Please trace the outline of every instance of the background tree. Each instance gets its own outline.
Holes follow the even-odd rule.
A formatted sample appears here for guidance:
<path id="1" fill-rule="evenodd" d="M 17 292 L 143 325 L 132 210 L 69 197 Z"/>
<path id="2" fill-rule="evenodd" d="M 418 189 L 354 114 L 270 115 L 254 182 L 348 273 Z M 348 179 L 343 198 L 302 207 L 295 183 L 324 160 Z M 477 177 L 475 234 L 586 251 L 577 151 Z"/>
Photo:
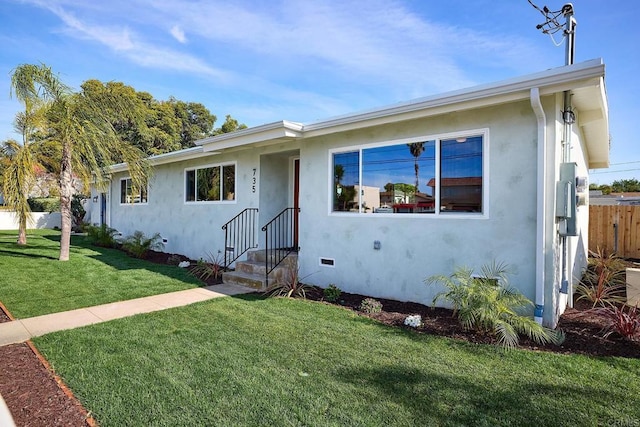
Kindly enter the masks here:
<path id="1" fill-rule="evenodd" d="M 202 103 L 186 102 L 170 97 L 168 101 L 155 100 L 149 92 L 138 92 L 132 87 L 119 82 L 111 82 L 103 83 L 97 80 L 87 80 L 81 85 L 82 93 L 94 100 L 94 102 L 108 105 L 113 104 L 114 99 L 120 99 L 120 103 L 124 102 L 132 106 L 136 112 L 136 116 L 143 117 L 142 121 L 133 121 L 123 116 L 116 110 L 105 108 L 105 114 L 121 139 L 137 147 L 148 155 L 155 155 L 186 148 L 193 147 L 196 140 L 223 133 L 231 132 L 246 127 L 231 116 L 227 114 L 225 122 L 220 128 L 214 128 L 216 118 Z"/>
<path id="2" fill-rule="evenodd" d="M 601 191 L 603 195 L 609 195 L 612 191 L 611 185 L 605 184 L 600 185 L 596 184 L 590 184 L 589 186 L 589 190 L 597 190 Z"/>
<path id="3" fill-rule="evenodd" d="M 640 181 L 634 178 L 630 179 L 623 179 L 614 181 L 611 186 L 613 192 L 640 192 Z"/>
<path id="4" fill-rule="evenodd" d="M 67 86 L 45 65 L 22 64 L 14 69 L 11 76 L 11 94 L 26 105 L 40 103 L 46 111 L 46 138 L 50 143 L 60 146 L 60 167 L 59 171 L 61 218 L 62 225 L 59 260 L 65 261 L 69 259 L 70 235 L 72 222 L 71 203 L 74 190 L 73 184 L 74 176 L 80 177 L 87 187 L 94 176 L 98 183 L 106 182 L 105 166 L 120 161 L 126 161 L 135 188 L 141 188 L 147 184 L 149 170 L 142 151 L 135 147 L 122 141 L 111 122 L 115 113 L 125 121 L 137 122 L 141 119 L 135 104 L 116 96 L 104 97 L 98 102 L 85 92 L 76 93 Z"/>
<path id="5" fill-rule="evenodd" d="M 220 134 L 233 132 L 237 130 L 245 129 L 248 127 L 244 124 L 239 124 L 239 122 L 230 115 L 226 115 L 225 121 L 220 128 L 218 128 L 213 131 L 213 135 L 217 135 Z"/>
<path id="6" fill-rule="evenodd" d="M 417 193 L 419 190 L 419 167 L 418 160 L 424 151 L 425 150 L 424 146 L 424 142 L 414 142 L 416 143 L 406 144 L 409 148 L 411 154 L 414 158 L 415 183 L 415 192 Z"/>

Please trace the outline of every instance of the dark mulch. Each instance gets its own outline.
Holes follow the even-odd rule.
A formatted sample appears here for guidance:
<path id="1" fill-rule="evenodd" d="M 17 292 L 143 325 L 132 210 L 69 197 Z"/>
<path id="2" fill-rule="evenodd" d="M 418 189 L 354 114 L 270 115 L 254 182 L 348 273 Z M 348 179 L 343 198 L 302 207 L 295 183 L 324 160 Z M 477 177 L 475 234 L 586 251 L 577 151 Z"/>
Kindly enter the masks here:
<path id="1" fill-rule="evenodd" d="M 13 414 L 17 426 L 87 426 L 94 422 L 92 418 L 87 418 L 87 412 L 64 386 L 60 386 L 45 361 L 40 359 L 27 343 L 0 347 L 0 392 Z M 602 338 L 603 319 L 587 312 L 590 306 L 578 303 L 575 308 L 568 308 L 560 319 L 559 326 L 566 334 L 565 342 L 559 346 L 550 345 L 540 346 L 526 340 L 520 342 L 521 348 L 539 351 L 547 351 L 566 354 L 582 354 L 590 356 L 615 356 L 633 358 L 640 358 L 640 343 L 629 341 L 611 334 L 607 339 Z M 382 304 L 382 312 L 369 316 L 392 327 L 410 328 L 402 324 L 407 315 L 418 314 L 422 315 L 423 325 L 414 331 L 417 333 L 444 336 L 480 344 L 489 344 L 495 342 L 491 336 L 464 330 L 453 316 L 451 310 L 426 306 L 420 304 L 384 299 L 378 299 Z M 361 301 L 367 296 L 342 292 L 338 303 L 347 309 L 358 311 Z M 153 252 L 147 256 L 148 261 L 167 264 L 171 255 L 173 260 L 188 260 L 195 266 L 194 261 L 180 255 Z M 307 293 L 307 299 L 323 301 L 323 289 L 311 287 Z M 11 320 L 0 307 L 0 322 Z M 206 284 L 216 284 L 220 281 L 212 278 Z"/>
<path id="2" fill-rule="evenodd" d="M 553 352 L 567 354 L 582 354 L 592 356 L 615 356 L 631 358 L 640 358 L 640 342 L 633 342 L 613 334 L 605 339 L 602 332 L 606 325 L 604 319 L 587 310 L 593 307 L 579 300 L 561 316 L 558 327 L 565 332 L 566 336 L 564 343 L 558 346 L 552 344 L 541 346 L 525 339 L 521 339 L 519 347 L 525 349 Z M 463 329 L 453 315 L 451 310 L 442 308 L 435 308 L 416 303 L 377 298 L 382 304 L 382 312 L 368 316 L 390 326 L 411 329 L 417 332 L 449 337 L 480 344 L 492 344 L 496 342 L 491 336 Z M 362 300 L 368 296 L 342 292 L 337 304 L 358 312 Z M 420 314 L 424 325 L 416 329 L 404 325 L 404 321 L 407 315 Z M 322 301 L 323 297 L 322 289 L 312 287 L 307 293 L 307 299 Z"/>
<path id="3" fill-rule="evenodd" d="M 91 418 L 87 418 L 87 412 L 65 387 L 57 382 L 54 376 L 27 343 L 23 343 L 4 346 L 0 346 L 0 392 L 11 412 L 16 426 L 45 427 L 72 426 L 84 427 L 92 425 Z"/>

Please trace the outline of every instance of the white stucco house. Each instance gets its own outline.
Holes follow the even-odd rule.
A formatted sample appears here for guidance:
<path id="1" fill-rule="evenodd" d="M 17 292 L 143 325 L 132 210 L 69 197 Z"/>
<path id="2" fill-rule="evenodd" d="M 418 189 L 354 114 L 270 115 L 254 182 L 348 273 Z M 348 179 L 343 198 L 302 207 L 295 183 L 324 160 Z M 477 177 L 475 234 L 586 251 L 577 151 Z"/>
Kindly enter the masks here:
<path id="1" fill-rule="evenodd" d="M 386 298 L 430 304 L 438 288 L 425 286 L 424 278 L 436 274 L 450 274 L 457 265 L 478 268 L 497 259 L 512 267 L 511 283 L 536 303 L 536 318 L 553 327 L 567 304 L 567 297 L 586 264 L 588 233 L 588 208 L 578 202 L 589 169 L 609 166 L 608 112 L 602 60 L 593 60 L 512 79 L 305 124 L 281 121 L 197 141 L 195 147 L 149 158 L 155 172 L 148 189 L 132 195 L 126 164 L 115 165 L 106 191 L 93 190 L 92 221 L 106 223 L 126 235 L 140 229 L 148 235 L 159 232 L 165 240 L 165 250 L 198 259 L 209 253 L 243 252 L 243 241 L 259 249 L 284 247 L 298 249 L 299 274 L 307 282 L 324 287 L 333 283 L 345 291 Z M 389 196 L 390 204 L 399 189 L 414 197 L 399 205 L 370 210 L 354 201 L 372 187 Z M 240 213 L 233 232 L 226 244 L 223 225 Z M 280 230 L 262 228 L 275 218 Z M 236 263 L 248 257 L 245 252 Z"/>

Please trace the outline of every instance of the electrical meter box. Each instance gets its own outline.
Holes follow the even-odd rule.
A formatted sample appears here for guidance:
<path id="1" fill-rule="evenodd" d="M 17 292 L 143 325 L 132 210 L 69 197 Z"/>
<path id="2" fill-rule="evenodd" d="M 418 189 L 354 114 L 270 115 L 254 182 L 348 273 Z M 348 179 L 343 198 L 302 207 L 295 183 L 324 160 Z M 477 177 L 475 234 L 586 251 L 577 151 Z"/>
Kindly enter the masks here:
<path id="1" fill-rule="evenodd" d="M 577 179 L 577 167 L 576 163 L 562 163 L 560 166 L 560 179 L 557 183 L 556 194 L 556 216 L 559 220 L 559 234 L 565 236 L 578 236 L 577 217 L 576 187 Z"/>

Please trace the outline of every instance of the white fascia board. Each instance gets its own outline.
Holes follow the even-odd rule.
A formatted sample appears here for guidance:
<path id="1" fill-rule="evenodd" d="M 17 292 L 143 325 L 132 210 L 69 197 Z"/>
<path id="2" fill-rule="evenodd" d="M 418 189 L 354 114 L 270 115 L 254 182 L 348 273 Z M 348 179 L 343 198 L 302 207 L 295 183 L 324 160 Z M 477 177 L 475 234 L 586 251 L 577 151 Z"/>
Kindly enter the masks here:
<path id="1" fill-rule="evenodd" d="M 251 128 L 244 129 L 226 134 L 222 134 L 196 141 L 195 144 L 202 147 L 205 152 L 230 148 L 256 143 L 264 143 L 268 141 L 276 142 L 289 139 L 302 138 L 303 124 L 287 121 L 280 121 Z"/>
<path id="2" fill-rule="evenodd" d="M 609 120 L 608 107 L 604 79 L 602 77 L 598 86 L 589 89 L 583 100 L 582 105 L 578 105 L 578 108 L 583 108 L 584 112 L 579 112 L 578 120 L 578 124 L 582 129 L 585 136 L 585 142 L 587 149 L 589 169 L 595 169 L 608 168 L 610 161 Z"/>
<path id="3" fill-rule="evenodd" d="M 604 66 L 601 59 L 596 59 L 577 64 L 556 68 L 533 74 L 503 81 L 450 92 L 354 114 L 345 115 L 322 121 L 315 122 L 304 126 L 305 137 L 309 137 L 397 121 L 440 114 L 453 111 L 458 111 L 520 100 L 529 99 L 531 88 L 536 87 L 540 88 L 540 94 L 544 95 L 586 86 L 594 85 L 604 74 Z"/>
<path id="4" fill-rule="evenodd" d="M 153 166 L 170 163 L 213 155 L 219 153 L 211 152 L 204 152 L 202 147 L 193 147 L 175 151 L 147 157 L 148 162 Z M 119 163 L 109 167 L 109 171 L 113 173 L 120 172 L 128 171 L 128 165 L 125 163 Z"/>

